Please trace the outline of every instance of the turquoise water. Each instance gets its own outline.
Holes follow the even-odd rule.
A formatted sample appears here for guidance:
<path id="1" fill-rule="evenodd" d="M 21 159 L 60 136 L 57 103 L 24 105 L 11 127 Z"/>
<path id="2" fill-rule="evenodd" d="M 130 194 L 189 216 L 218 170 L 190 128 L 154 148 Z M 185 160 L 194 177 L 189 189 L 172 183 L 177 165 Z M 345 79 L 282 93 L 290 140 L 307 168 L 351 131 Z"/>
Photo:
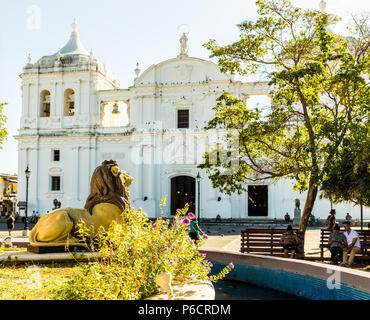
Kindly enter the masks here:
<path id="1" fill-rule="evenodd" d="M 251 284 L 237 281 L 229 280 L 223 280 L 217 282 L 213 284 L 215 288 L 216 294 L 216 300 L 302 300 L 303 298 L 281 292 L 275 290 L 267 289 L 255 286 Z"/>

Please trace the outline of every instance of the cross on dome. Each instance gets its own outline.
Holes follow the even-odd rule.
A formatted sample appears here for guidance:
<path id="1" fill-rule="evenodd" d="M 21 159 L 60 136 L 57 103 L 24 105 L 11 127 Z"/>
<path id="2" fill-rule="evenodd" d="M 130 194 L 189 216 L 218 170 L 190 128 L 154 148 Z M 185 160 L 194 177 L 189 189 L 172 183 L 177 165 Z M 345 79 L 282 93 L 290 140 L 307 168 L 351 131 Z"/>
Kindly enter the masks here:
<path id="1" fill-rule="evenodd" d="M 72 25 L 73 32 L 77 32 L 78 28 L 78 26 L 76 18 L 74 18 Z"/>

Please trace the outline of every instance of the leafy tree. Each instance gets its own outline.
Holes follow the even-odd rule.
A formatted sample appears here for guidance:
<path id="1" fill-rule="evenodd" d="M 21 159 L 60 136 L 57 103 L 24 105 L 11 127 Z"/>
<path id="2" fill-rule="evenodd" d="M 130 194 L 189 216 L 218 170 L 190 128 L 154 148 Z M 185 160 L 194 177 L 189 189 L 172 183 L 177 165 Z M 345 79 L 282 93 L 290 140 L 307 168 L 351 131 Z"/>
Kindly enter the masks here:
<path id="1" fill-rule="evenodd" d="M 0 150 L 4 139 L 6 138 L 7 132 L 7 131 L 4 126 L 6 122 L 7 118 L 6 117 L 3 113 L 3 106 L 8 104 L 6 103 L 0 103 Z"/>
<path id="2" fill-rule="evenodd" d="M 325 198 L 329 198 L 332 202 L 337 203 L 341 201 L 349 201 L 359 205 L 370 206 L 370 157 L 369 132 L 365 126 L 357 134 L 344 140 L 342 150 L 335 160 L 334 159 L 332 170 L 324 180 L 320 188 L 322 194 Z"/>
<path id="3" fill-rule="evenodd" d="M 333 161 L 338 155 L 346 139 L 350 140 L 352 135 L 361 126 L 368 126 L 370 95 L 368 81 L 370 61 L 369 56 L 369 26 L 366 19 L 357 20 L 351 38 L 346 38 L 330 33 L 329 26 L 337 21 L 336 17 L 323 12 L 296 8 L 287 0 L 257 0 L 259 18 L 255 21 L 245 21 L 238 25 L 240 32 L 240 40 L 232 44 L 223 46 L 218 45 L 214 39 L 203 45 L 212 52 L 211 57 L 217 57 L 219 66 L 223 72 L 238 73 L 242 75 L 263 72 L 267 75 L 271 87 L 272 107 L 268 114 L 264 114 L 262 110 L 249 108 L 239 99 L 225 93 L 218 98 L 214 117 L 204 129 L 234 130 L 237 134 L 229 133 L 225 136 L 231 146 L 227 148 L 221 144 L 205 153 L 204 162 L 198 166 L 207 170 L 214 187 L 218 187 L 223 192 L 230 194 L 234 192 L 242 193 L 247 191 L 247 184 L 251 182 L 283 178 L 291 179 L 295 182 L 294 189 L 302 192 L 308 190 L 299 228 L 304 232 L 316 199 L 320 185 L 328 175 L 333 174 Z M 227 154 L 231 161 L 223 161 L 218 156 Z M 231 165 L 233 161 L 238 162 L 238 166 Z"/>

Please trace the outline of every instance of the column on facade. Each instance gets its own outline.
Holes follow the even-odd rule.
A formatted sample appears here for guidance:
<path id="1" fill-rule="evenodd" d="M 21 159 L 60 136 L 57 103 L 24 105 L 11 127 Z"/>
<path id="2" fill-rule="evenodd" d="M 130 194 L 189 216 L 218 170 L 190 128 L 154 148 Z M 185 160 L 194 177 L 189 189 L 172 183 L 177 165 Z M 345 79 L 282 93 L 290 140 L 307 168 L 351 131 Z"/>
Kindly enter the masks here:
<path id="1" fill-rule="evenodd" d="M 153 160 L 154 171 L 153 176 L 153 183 L 154 197 L 157 201 L 155 207 L 156 217 L 159 209 L 159 204 L 158 200 L 161 200 L 163 196 L 165 196 L 167 192 L 163 194 L 161 179 L 161 172 L 163 165 L 163 148 L 164 150 L 163 141 L 163 133 L 161 132 L 157 132 L 154 136 Z M 166 198 L 169 199 L 169 197 Z"/>
<path id="2" fill-rule="evenodd" d="M 26 178 L 24 172 L 26 169 L 27 165 L 29 162 L 29 148 L 21 146 L 19 146 L 18 153 L 18 186 L 17 195 L 18 201 L 25 201 L 26 197 Z"/>
<path id="3" fill-rule="evenodd" d="M 217 140 L 217 136 L 211 131 L 212 132 L 205 137 L 205 142 L 206 150 L 210 150 L 212 148 L 216 147 Z M 208 192 L 208 196 L 207 194 L 208 200 L 215 200 L 217 195 L 217 190 L 211 186 L 213 185 L 209 179 L 207 182 L 207 185 L 209 185 Z"/>
<path id="4" fill-rule="evenodd" d="M 59 109 L 60 121 L 61 127 L 65 126 L 64 125 L 65 109 L 65 90 L 67 89 L 65 86 L 63 81 L 60 81 L 59 84 L 60 99 L 55 102 L 55 109 L 56 107 L 58 111 Z"/>
<path id="5" fill-rule="evenodd" d="M 34 99 L 36 105 L 34 107 L 34 115 L 36 118 L 36 127 L 39 128 L 40 124 L 40 89 L 39 80 L 37 80 L 35 87 L 35 91 L 36 99 Z M 32 107 L 31 108 L 32 110 Z"/>
<path id="6" fill-rule="evenodd" d="M 79 186 L 79 191 L 78 200 L 81 201 L 85 201 L 88 196 L 90 192 L 90 185 L 91 179 L 90 174 L 91 170 L 90 165 L 91 160 L 90 159 L 90 149 L 89 142 L 85 141 L 84 146 L 80 146 L 79 157 L 79 164 L 78 162 L 79 169 L 80 181 L 85 181 L 84 183 L 80 183 Z"/>
<path id="7" fill-rule="evenodd" d="M 130 109 L 130 100 L 125 100 L 123 101 L 126 105 L 127 121 L 127 125 L 130 125 L 131 124 L 131 120 L 130 116 L 131 118 Z"/>
<path id="8" fill-rule="evenodd" d="M 143 128 L 144 124 L 144 106 L 143 97 L 141 97 L 137 100 L 139 101 L 139 106 L 138 110 L 140 110 L 140 114 L 138 126 L 139 128 Z"/>
<path id="9" fill-rule="evenodd" d="M 144 145 L 143 148 L 144 173 L 144 177 L 145 181 L 143 181 L 143 186 L 145 186 L 144 191 L 145 189 L 144 196 L 148 196 L 148 200 L 153 200 L 154 198 L 154 185 L 153 187 L 154 181 L 154 177 L 153 154 L 153 147 L 150 143 L 149 145 Z"/>
<path id="10" fill-rule="evenodd" d="M 75 95 L 75 107 L 78 114 L 79 115 L 83 114 L 82 113 L 82 81 L 80 78 L 78 81 L 78 104 L 76 109 L 77 100 Z M 89 103 L 88 105 L 90 105 Z"/>
<path id="11" fill-rule="evenodd" d="M 80 178 L 79 166 L 80 158 L 80 147 L 78 146 L 74 146 L 73 148 L 72 146 L 73 156 L 73 161 L 72 159 L 73 166 L 73 175 L 72 192 L 72 197 L 73 201 L 80 201 L 79 192 L 80 194 L 80 188 L 79 184 Z"/>
<path id="12" fill-rule="evenodd" d="M 53 84 L 53 92 L 50 93 L 53 94 L 53 99 L 51 99 L 51 105 L 50 112 L 50 116 L 53 117 L 57 116 L 57 105 L 61 102 L 58 100 L 58 96 L 57 92 L 58 88 L 58 83 L 59 82 L 55 81 L 51 84 Z M 64 95 L 63 97 L 63 103 L 64 101 Z M 62 115 L 64 114 L 63 112 Z"/>
<path id="13" fill-rule="evenodd" d="M 31 84 L 25 84 L 27 85 L 23 85 L 23 95 L 22 99 L 23 103 L 22 108 L 22 115 L 25 115 L 26 117 L 30 117 L 30 96 Z M 26 97 L 26 98 L 24 97 L 25 95 Z"/>
<path id="14" fill-rule="evenodd" d="M 141 146 L 135 146 L 136 151 L 135 149 L 134 151 L 132 146 L 130 149 L 132 153 L 131 158 L 131 160 L 135 167 L 134 185 L 135 189 L 134 188 L 135 196 L 135 200 L 137 200 L 141 201 L 143 198 L 143 147 Z"/>
<path id="15" fill-rule="evenodd" d="M 89 184 L 90 185 L 91 178 L 92 174 L 95 169 L 97 165 L 96 163 L 97 161 L 97 137 L 95 136 L 89 138 L 89 150 L 88 154 L 89 164 L 88 170 Z"/>
<path id="16" fill-rule="evenodd" d="M 39 193 L 40 185 L 39 157 L 38 140 L 37 142 L 37 146 L 32 147 L 27 149 L 26 163 L 24 164 L 24 168 L 21 168 L 20 174 L 25 176 L 25 170 L 28 164 L 31 171 L 28 188 L 28 194 L 29 208 L 35 208 L 32 210 L 38 210 Z M 24 179 L 25 185 L 24 183 L 25 191 L 25 197 L 26 195 L 26 178 Z M 30 209 L 27 211 L 30 212 Z"/>
<path id="17" fill-rule="evenodd" d="M 278 218 L 278 213 L 276 209 L 275 202 L 276 204 L 276 194 L 275 189 L 276 191 L 275 184 L 276 183 L 273 183 L 268 185 L 268 202 L 269 200 L 268 207 L 268 216 L 272 218 Z"/>

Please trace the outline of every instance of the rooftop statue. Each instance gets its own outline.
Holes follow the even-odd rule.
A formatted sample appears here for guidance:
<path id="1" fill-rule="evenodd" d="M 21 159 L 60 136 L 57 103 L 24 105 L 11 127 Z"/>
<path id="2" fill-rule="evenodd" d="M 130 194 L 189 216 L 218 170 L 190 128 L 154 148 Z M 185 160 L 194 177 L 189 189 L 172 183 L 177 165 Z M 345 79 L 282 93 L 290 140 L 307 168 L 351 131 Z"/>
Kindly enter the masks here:
<path id="1" fill-rule="evenodd" d="M 188 39 L 185 33 L 186 32 L 184 32 L 181 37 L 180 40 L 180 55 L 182 56 L 186 56 L 188 52 Z"/>
<path id="2" fill-rule="evenodd" d="M 133 180 L 126 172 L 119 168 L 116 161 L 110 160 L 102 162 L 102 165 L 96 168 L 91 178 L 90 193 L 86 201 L 84 209 L 68 208 L 59 208 L 42 216 L 30 233 L 29 240 L 31 246 L 39 247 L 43 246 L 82 245 L 76 234 L 76 225 L 81 219 L 93 233 L 97 232 L 100 227 L 107 229 L 113 221 L 122 222 L 122 214 L 126 207 L 130 207 L 128 187 L 130 186 Z M 94 233 L 89 236 L 93 237 Z"/>

